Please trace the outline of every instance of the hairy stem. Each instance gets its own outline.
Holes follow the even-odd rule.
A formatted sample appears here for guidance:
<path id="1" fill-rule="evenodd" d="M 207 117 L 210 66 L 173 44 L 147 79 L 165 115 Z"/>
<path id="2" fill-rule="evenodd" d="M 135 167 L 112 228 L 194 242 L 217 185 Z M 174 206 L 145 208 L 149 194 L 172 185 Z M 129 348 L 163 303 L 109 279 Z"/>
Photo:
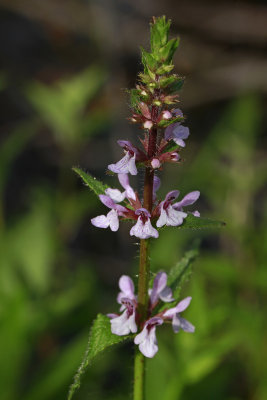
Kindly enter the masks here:
<path id="1" fill-rule="evenodd" d="M 150 269 L 149 248 L 149 239 L 140 239 L 140 255 L 139 268 L 138 291 L 138 313 L 140 326 L 142 326 L 147 317 L 148 303 L 148 289 Z M 141 352 L 136 348 L 134 371 L 134 400 L 144 400 L 145 396 L 145 358 Z M 153 201 L 153 185 L 154 173 L 153 169 L 147 167 L 145 172 L 144 195 L 144 207 L 150 212 L 152 211 Z M 152 129 L 149 135 L 149 139 L 148 154 L 152 158 L 156 151 L 157 137 L 157 129 Z"/>
<path id="2" fill-rule="evenodd" d="M 137 347 L 135 351 L 134 370 L 134 394 L 133 399 L 136 400 L 143 400 L 145 395 L 144 394 L 145 385 L 144 387 L 145 378 L 145 359 L 144 355 L 140 352 L 138 348 Z"/>

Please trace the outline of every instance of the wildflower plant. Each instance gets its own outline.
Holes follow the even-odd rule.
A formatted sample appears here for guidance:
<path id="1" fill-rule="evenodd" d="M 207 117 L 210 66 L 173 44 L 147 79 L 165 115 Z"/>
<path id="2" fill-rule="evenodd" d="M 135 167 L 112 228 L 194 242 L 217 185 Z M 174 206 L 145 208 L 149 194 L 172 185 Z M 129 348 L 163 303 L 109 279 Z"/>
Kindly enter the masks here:
<path id="1" fill-rule="evenodd" d="M 119 280 L 118 309 L 106 316 L 99 314 L 93 324 L 86 353 L 69 392 L 69 400 L 80 384 L 80 378 L 86 368 L 98 354 L 111 346 L 131 339 L 135 345 L 134 378 L 134 400 L 144 400 L 145 359 L 154 357 L 158 351 L 156 333 L 164 323 L 170 323 L 175 334 L 182 330 L 192 334 L 195 330 L 194 325 L 180 315 L 186 310 L 192 300 L 190 296 L 179 300 L 181 286 L 189 272 L 192 263 L 197 253 L 195 249 L 187 252 L 184 258 L 170 271 L 169 276 L 163 271 L 159 271 L 151 282 L 150 275 L 150 240 L 158 240 L 163 226 L 171 226 L 180 229 L 200 229 L 220 226 L 224 223 L 200 217 L 200 212 L 193 207 L 201 193 L 195 189 L 179 200 L 179 189 L 172 190 L 162 197 L 158 196 L 160 185 L 160 174 L 166 162 L 178 165 L 183 161 L 180 154 L 189 136 L 189 129 L 185 125 L 185 118 L 182 111 L 178 108 L 179 98 L 178 92 L 183 84 L 183 78 L 173 72 L 173 56 L 179 44 L 178 38 L 169 39 L 170 20 L 163 17 L 153 18 L 151 24 L 151 51 L 141 48 L 143 72 L 139 74 L 138 82 L 135 88 L 129 91 L 131 103 L 131 113 L 130 121 L 140 127 L 142 132 L 134 144 L 124 138 L 118 141 L 118 145 L 123 149 L 122 158 L 107 167 L 119 182 L 119 188 L 110 188 L 78 168 L 73 169 L 95 193 L 106 208 L 106 213 L 93 217 L 91 223 L 96 227 L 116 232 L 124 221 L 132 223 L 128 233 L 140 240 L 139 269 L 137 289 L 129 276 L 123 275 Z M 138 175 L 144 171 L 144 185 L 142 193 L 138 193 L 131 185 L 131 175 Z"/>

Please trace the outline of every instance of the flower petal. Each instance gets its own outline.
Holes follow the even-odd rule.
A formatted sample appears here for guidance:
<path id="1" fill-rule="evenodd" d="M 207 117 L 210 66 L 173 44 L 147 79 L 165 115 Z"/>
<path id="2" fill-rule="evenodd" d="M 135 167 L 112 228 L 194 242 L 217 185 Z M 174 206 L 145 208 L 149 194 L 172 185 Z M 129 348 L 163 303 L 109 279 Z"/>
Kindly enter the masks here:
<path id="1" fill-rule="evenodd" d="M 131 173 L 132 175 L 136 175 L 137 174 L 137 170 L 135 164 L 135 153 L 132 157 L 129 151 L 127 151 L 125 156 L 120 160 L 117 163 L 108 165 L 108 169 L 113 172 L 116 173 L 124 174 Z"/>
<path id="2" fill-rule="evenodd" d="M 137 175 L 137 169 L 135 163 L 136 156 L 134 153 L 134 156 L 130 158 L 129 162 L 128 171 L 131 175 Z"/>
<path id="3" fill-rule="evenodd" d="M 136 210 L 135 213 L 136 215 L 140 215 L 143 214 L 148 218 L 152 217 L 151 216 L 151 215 L 147 209 L 145 208 L 140 208 Z"/>
<path id="4" fill-rule="evenodd" d="M 135 299 L 135 297 L 134 290 L 135 290 L 133 281 L 132 280 L 129 276 L 125 275 L 122 275 L 119 280 L 119 287 L 121 291 L 122 294 L 123 292 L 123 296 L 121 297 L 125 297 L 131 299 Z"/>
<path id="5" fill-rule="evenodd" d="M 154 228 L 153 228 L 149 218 L 144 224 L 143 222 L 141 218 L 142 217 L 138 217 L 137 223 L 131 228 L 130 233 L 131 236 L 135 236 L 141 239 L 146 239 L 151 237 L 158 238 L 158 231 Z"/>
<path id="6" fill-rule="evenodd" d="M 166 286 L 161 292 L 160 291 L 159 298 L 164 302 L 170 302 L 174 301 L 174 300 L 171 288 Z"/>
<path id="7" fill-rule="evenodd" d="M 112 209 L 107 215 L 107 218 L 109 222 L 109 224 L 111 231 L 117 231 L 119 227 L 119 221 L 118 214 L 116 210 Z"/>
<path id="8" fill-rule="evenodd" d="M 158 238 L 159 234 L 157 230 L 152 225 L 150 219 L 149 219 L 145 222 L 143 231 L 145 236 L 144 238 L 146 239 L 150 237 Z"/>
<path id="9" fill-rule="evenodd" d="M 167 139 L 167 141 L 173 138 L 173 133 L 174 129 L 180 126 L 180 122 L 176 123 L 175 123 L 168 126 L 165 130 L 164 135 L 166 141 Z"/>
<path id="10" fill-rule="evenodd" d="M 91 223 L 95 226 L 99 228 L 107 228 L 109 227 L 109 223 L 108 219 L 105 215 L 101 215 L 91 219 Z"/>
<path id="11" fill-rule="evenodd" d="M 116 142 L 120 145 L 118 146 L 125 148 L 128 152 L 129 150 L 133 153 L 137 153 L 138 151 L 138 149 L 129 141 L 123 140 L 119 140 Z"/>
<path id="12" fill-rule="evenodd" d="M 151 358 L 153 358 L 158 351 L 158 348 L 156 336 L 155 331 L 156 333 L 156 328 L 155 326 L 151 328 L 145 340 L 140 343 L 139 345 L 139 349 L 142 354 L 146 357 Z"/>
<path id="13" fill-rule="evenodd" d="M 122 202 L 125 198 L 125 192 L 120 192 L 120 190 L 116 189 L 109 188 L 105 190 L 105 192 L 113 201 L 118 203 Z"/>
<path id="14" fill-rule="evenodd" d="M 180 316 L 179 314 L 175 314 L 173 318 L 172 323 L 173 331 L 177 334 L 180 330 L 181 329 L 185 331 L 186 332 L 192 333 L 195 331 L 195 327 L 188 321 Z"/>
<path id="15" fill-rule="evenodd" d="M 167 214 L 166 210 L 162 207 L 161 206 L 161 211 L 160 216 L 156 223 L 156 226 L 159 228 L 163 226 L 167 223 Z"/>
<path id="16" fill-rule="evenodd" d="M 189 130 L 189 128 L 179 124 L 173 130 L 173 139 L 175 142 L 175 139 L 187 139 L 190 133 Z"/>
<path id="17" fill-rule="evenodd" d="M 168 192 L 165 198 L 165 201 L 172 201 L 176 199 L 179 195 L 180 191 L 178 190 L 174 190 L 169 192 Z"/>
<path id="18" fill-rule="evenodd" d="M 187 215 L 187 214 L 181 211 L 176 211 L 170 203 L 168 207 L 165 211 L 164 206 L 164 204 L 161 205 L 161 211 L 160 216 L 156 223 L 157 228 L 158 227 L 162 227 L 163 225 L 170 226 L 178 226 L 182 224 L 185 217 L 186 219 Z"/>
<path id="19" fill-rule="evenodd" d="M 127 198 L 130 199 L 136 200 L 136 196 L 134 191 L 132 187 L 131 187 L 129 183 L 129 179 L 128 174 L 118 174 L 118 178 L 121 185 L 124 189 L 125 189 Z"/>
<path id="20" fill-rule="evenodd" d="M 188 307 L 191 301 L 192 297 L 188 296 L 190 297 L 187 297 L 181 301 L 174 307 L 166 311 L 163 315 L 165 317 L 171 317 L 171 319 L 174 315 L 183 311 Z"/>
<path id="21" fill-rule="evenodd" d="M 129 334 L 130 332 L 135 333 L 137 332 L 137 327 L 135 321 L 135 313 L 134 311 L 132 315 L 128 316 L 128 312 L 127 309 L 119 316 L 111 319 L 111 332 L 114 334 L 121 336 Z"/>
<path id="22" fill-rule="evenodd" d="M 164 272 L 159 272 L 156 276 L 154 280 L 153 285 L 152 291 L 150 297 L 150 301 L 152 305 L 158 300 L 159 296 L 159 295 L 165 288 L 167 284 L 167 274 Z"/>
<path id="23" fill-rule="evenodd" d="M 135 344 L 139 345 L 139 349 L 146 357 L 151 358 L 157 353 L 158 349 L 156 335 L 155 333 L 156 329 L 156 325 L 160 325 L 164 322 L 161 318 L 157 317 L 153 317 L 145 323 L 145 325 L 142 331 L 135 337 L 134 342 Z"/>
<path id="24" fill-rule="evenodd" d="M 182 224 L 185 217 L 186 219 L 187 215 L 187 214 L 181 211 L 176 211 L 171 204 L 169 206 L 166 211 L 167 211 L 167 220 L 166 225 L 169 226 L 178 226 Z"/>
<path id="25" fill-rule="evenodd" d="M 174 204 L 173 205 L 174 208 L 177 209 L 181 209 L 182 207 L 190 205 L 196 202 L 198 199 L 200 195 L 200 192 L 198 191 L 193 191 L 184 196 L 184 197 L 181 201 Z"/>
<path id="26" fill-rule="evenodd" d="M 106 195 L 101 195 L 103 194 L 99 195 L 99 198 L 102 203 L 107 207 L 111 209 L 114 209 L 116 205 L 114 201 L 108 196 Z"/>

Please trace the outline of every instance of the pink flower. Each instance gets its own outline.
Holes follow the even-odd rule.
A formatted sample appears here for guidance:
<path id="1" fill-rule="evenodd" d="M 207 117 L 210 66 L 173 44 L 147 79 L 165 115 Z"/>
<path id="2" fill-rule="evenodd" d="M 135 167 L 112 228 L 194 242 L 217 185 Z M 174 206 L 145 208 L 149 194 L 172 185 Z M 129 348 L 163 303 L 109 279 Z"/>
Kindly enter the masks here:
<path id="1" fill-rule="evenodd" d="M 111 319 L 111 332 L 114 334 L 121 336 L 129 334 L 130 332 L 135 333 L 137 332 L 137 326 L 135 320 L 135 302 L 127 298 L 123 298 L 122 297 L 121 302 L 125 308 L 124 312 L 119 316 L 116 316 Z"/>
<path id="2" fill-rule="evenodd" d="M 139 215 L 138 219 L 136 224 L 131 228 L 130 233 L 131 236 L 135 236 L 141 239 L 147 239 L 151 237 L 158 238 L 159 235 L 157 229 L 155 229 L 152 225 L 150 220 L 151 214 L 144 208 L 140 208 L 135 211 L 135 215 Z"/>
<path id="3" fill-rule="evenodd" d="M 116 173 L 121 174 L 125 174 L 129 173 L 132 175 L 137 175 L 137 169 L 135 163 L 136 158 L 136 154 L 134 152 L 133 156 L 129 151 L 127 151 L 125 156 L 120 160 L 117 163 L 108 165 L 108 169 L 113 172 Z"/>
<path id="4" fill-rule="evenodd" d="M 172 302 L 174 299 L 172 295 L 172 291 L 170 287 L 167 286 L 167 275 L 166 273 L 161 271 L 156 276 L 153 283 L 153 287 L 150 294 L 150 300 L 151 308 L 153 309 L 157 303 L 159 299 L 163 301 L 164 302 Z"/>
<path id="5" fill-rule="evenodd" d="M 161 227 L 165 225 L 168 226 L 178 226 L 182 224 L 185 217 L 186 219 L 187 215 L 187 214 L 181 211 L 176 211 L 172 205 L 173 200 L 174 200 L 178 197 L 179 193 L 179 191 L 175 190 L 176 191 L 172 191 L 167 194 L 164 201 L 160 203 L 160 216 L 156 224 L 157 227 Z"/>
<path id="6" fill-rule="evenodd" d="M 184 330 L 186 332 L 192 333 L 195 331 L 195 327 L 188 321 L 180 316 L 180 313 L 184 311 L 189 305 L 191 301 L 192 297 L 186 297 L 186 298 L 179 302 L 175 307 L 168 310 L 163 314 L 163 318 L 166 319 L 172 319 L 172 326 L 175 333 L 178 333 L 180 329 Z"/>
<path id="7" fill-rule="evenodd" d="M 119 191 L 121 190 L 110 188 L 106 189 L 105 192 L 114 202 L 118 203 L 122 201 L 126 198 L 136 200 L 136 196 L 134 191 L 132 187 L 131 186 L 130 187 L 128 174 L 118 174 L 118 178 L 121 185 L 125 190 L 124 192 Z"/>
<path id="8" fill-rule="evenodd" d="M 91 219 L 91 223 L 95 226 L 100 228 L 104 228 L 104 229 L 109 227 L 113 231 L 117 231 L 119 227 L 119 216 L 123 216 L 124 212 L 128 212 L 126 208 L 120 205 L 115 203 L 109 196 L 103 195 L 99 195 L 101 202 L 109 208 L 112 210 L 105 216 L 106 215 L 101 215 Z"/>
<path id="9" fill-rule="evenodd" d="M 146 322 L 142 331 L 135 337 L 134 342 L 137 345 L 139 345 L 139 349 L 142 354 L 149 358 L 153 358 L 156 353 L 157 353 L 158 349 L 157 341 L 156 336 L 156 326 L 159 325 L 163 324 L 163 319 L 158 317 L 154 317 L 146 321 Z"/>

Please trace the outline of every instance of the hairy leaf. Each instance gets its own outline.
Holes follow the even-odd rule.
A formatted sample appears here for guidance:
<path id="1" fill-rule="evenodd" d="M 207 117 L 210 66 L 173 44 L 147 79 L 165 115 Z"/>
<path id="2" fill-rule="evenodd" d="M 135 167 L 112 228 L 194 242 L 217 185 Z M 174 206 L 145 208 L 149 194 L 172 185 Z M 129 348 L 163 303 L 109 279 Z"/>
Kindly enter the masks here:
<path id="1" fill-rule="evenodd" d="M 171 63 L 174 53 L 177 48 L 179 44 L 179 39 L 177 38 L 173 38 L 164 46 L 159 49 L 159 55 L 160 59 L 162 62 Z"/>
<path id="2" fill-rule="evenodd" d="M 179 297 L 182 286 L 189 278 L 192 272 L 192 265 L 199 253 L 198 249 L 199 245 L 199 240 L 194 247 L 194 248 L 185 253 L 185 254 L 181 261 L 178 262 L 170 271 L 168 277 L 168 284 L 172 289 L 174 298 L 178 298 Z"/>
<path id="3" fill-rule="evenodd" d="M 156 52 L 159 48 L 167 44 L 170 25 L 171 21 L 169 20 L 166 21 L 166 17 L 162 15 L 162 17 L 155 18 L 153 19 L 153 23 L 151 25 L 151 51 Z"/>
<path id="4" fill-rule="evenodd" d="M 222 227 L 226 225 L 225 222 L 220 221 L 207 218 L 196 217 L 191 214 L 188 214 L 188 215 L 184 220 L 182 225 L 176 227 L 176 228 L 181 229 L 201 229 L 218 228 Z"/>
<path id="5" fill-rule="evenodd" d="M 75 167 L 73 167 L 73 171 L 77 173 L 82 179 L 85 184 L 97 195 L 104 194 L 106 188 L 107 190 L 108 186 L 104 184 L 100 181 L 93 177 L 89 174 L 85 172 L 79 168 Z"/>
<path id="6" fill-rule="evenodd" d="M 105 350 L 116 344 L 121 343 L 132 337 L 131 335 L 125 336 L 118 336 L 111 333 L 110 319 L 104 315 L 99 314 L 93 323 L 89 336 L 87 348 L 85 352 L 83 360 L 75 375 L 73 384 L 70 387 L 68 398 L 68 400 L 71 400 L 75 392 L 80 386 L 82 376 L 85 372 L 87 368 L 98 355 Z"/>
<path id="7" fill-rule="evenodd" d="M 184 256 L 170 271 L 168 275 L 168 286 L 172 288 L 173 296 L 176 300 L 178 299 L 183 285 L 188 280 L 192 272 L 192 266 L 194 261 L 199 253 L 198 249 L 199 245 L 199 241 L 196 241 L 192 249 L 186 252 Z M 158 311 L 160 312 L 165 309 L 173 307 L 173 302 L 171 303 L 166 303 L 161 306 Z"/>

